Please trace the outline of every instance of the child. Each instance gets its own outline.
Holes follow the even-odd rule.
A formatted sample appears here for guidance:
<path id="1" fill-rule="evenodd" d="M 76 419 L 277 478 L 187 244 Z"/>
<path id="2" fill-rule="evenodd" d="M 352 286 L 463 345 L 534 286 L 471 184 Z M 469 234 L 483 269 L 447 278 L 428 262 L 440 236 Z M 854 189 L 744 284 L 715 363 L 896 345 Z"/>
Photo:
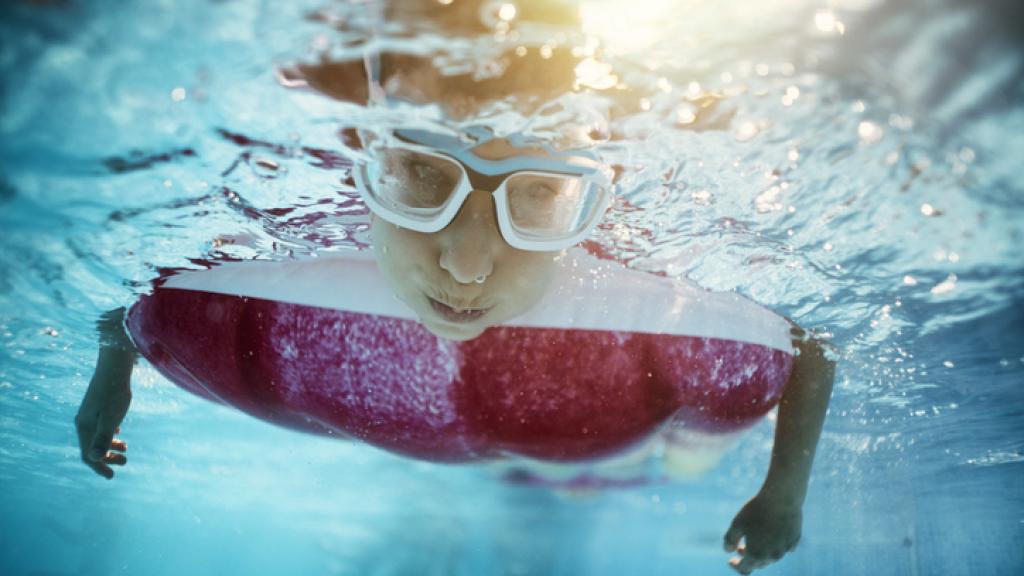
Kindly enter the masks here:
<path id="1" fill-rule="evenodd" d="M 705 294 L 686 284 L 600 263 L 574 248 L 598 224 L 609 202 L 613 172 L 588 150 L 552 146 L 530 138 L 496 137 L 484 129 L 446 134 L 401 128 L 373 134 L 361 130 L 358 142 L 369 159 L 352 168 L 361 195 L 370 208 L 375 262 L 369 267 L 350 258 L 324 258 L 277 265 L 249 262 L 171 277 L 129 313 L 130 338 L 125 329 L 125 311 L 114 311 L 102 317 L 98 365 L 76 419 L 83 460 L 100 475 L 113 477 L 112 465 L 124 465 L 126 444 L 114 437 L 131 401 L 130 374 L 139 350 L 156 363 L 163 328 L 154 323 L 156 306 L 190 288 L 189 297 L 216 291 L 221 278 L 249 278 L 263 286 L 223 291 L 230 299 L 211 303 L 242 306 L 252 298 L 265 299 L 274 286 L 290 285 L 289 300 L 266 310 L 313 325 L 327 313 L 333 326 L 404 331 L 439 348 L 458 341 L 460 358 L 495 358 L 492 350 L 479 354 L 480 342 L 516 343 L 533 351 L 577 337 L 545 332 L 543 346 L 531 344 L 530 334 L 505 325 L 524 326 L 574 298 L 607 303 L 612 292 L 617 302 L 634 289 L 647 295 L 643 310 L 669 309 L 677 296 L 702 315 L 732 301 L 731 318 L 771 316 L 742 299 Z M 619 418 L 595 441 L 584 427 L 578 438 L 566 427 L 531 428 L 533 436 L 508 437 L 499 404 L 510 413 L 522 408 L 511 391 L 477 387 L 473 393 L 504 398 L 496 405 L 483 398 L 471 406 L 488 406 L 490 421 L 481 429 L 464 402 L 437 427 L 424 426 L 414 438 L 417 413 L 402 422 L 402 436 L 316 413 L 312 403 L 260 407 L 258 401 L 218 397 L 261 417 L 302 428 L 301 418 L 313 419 L 397 452 L 434 459 L 487 460 L 506 452 L 555 461 L 585 460 L 649 449 L 651 439 L 663 438 L 675 458 L 686 443 L 670 441 L 677 433 L 698 444 L 710 431 L 688 432 L 678 409 L 705 410 L 705 404 L 662 404 L 647 412 L 630 411 L 619 399 L 580 399 L 557 405 L 553 417 L 573 421 L 571 410 L 594 405 L 584 416 L 592 419 L 619 408 Z M 779 559 L 797 544 L 811 465 L 831 391 L 834 366 L 817 343 L 792 324 L 794 354 L 788 379 L 777 391 L 779 414 L 771 465 L 761 490 L 740 510 L 725 536 L 726 549 L 741 554 L 730 562 L 739 573 L 746 573 Z M 502 74 L 483 83 L 439 74 L 425 58 L 388 53 L 381 55 L 378 81 L 390 96 L 414 102 L 441 102 L 450 116 L 468 116 L 485 101 L 515 92 L 530 77 L 530 93 L 557 93 L 571 86 L 563 73 L 571 68 L 573 57 L 519 58 Z M 406 306 L 394 316 L 417 319 L 436 341 L 405 325 L 378 319 L 379 309 L 368 318 L 322 312 L 309 293 L 334 289 L 342 277 L 337 270 L 364 278 L 367 286 L 386 285 Z M 284 69 L 280 79 L 288 86 L 308 86 L 339 99 L 363 103 L 371 97 L 364 62 L 354 61 Z M 654 361 L 661 342 L 645 336 L 642 351 L 611 365 L 668 374 L 675 360 Z M 586 384 L 609 393 L 634 389 L 610 372 Z M 616 354 L 606 338 L 590 360 L 597 365 Z M 581 274 L 599 270 L 592 290 L 579 292 Z M 301 384 L 273 382 L 299 396 L 307 392 Z M 357 417 L 378 407 L 343 405 Z M 258 369 L 244 366 L 240 375 L 256 378 Z M 786 330 L 786 322 L 775 317 L 773 330 Z M 532 388 L 520 373 L 519 392 Z M 345 385 L 370 386 L 354 376 Z M 205 390 L 224 391 L 207 378 Z M 352 354 L 340 355 L 342 361 L 357 362 Z M 591 133 L 593 127 L 577 126 L 577 132 Z M 558 353 L 577 358 L 578 349 Z M 558 430 L 546 438 L 536 430 Z M 250 330 L 270 330 L 259 322 Z M 198 349 L 208 357 L 218 350 Z"/>

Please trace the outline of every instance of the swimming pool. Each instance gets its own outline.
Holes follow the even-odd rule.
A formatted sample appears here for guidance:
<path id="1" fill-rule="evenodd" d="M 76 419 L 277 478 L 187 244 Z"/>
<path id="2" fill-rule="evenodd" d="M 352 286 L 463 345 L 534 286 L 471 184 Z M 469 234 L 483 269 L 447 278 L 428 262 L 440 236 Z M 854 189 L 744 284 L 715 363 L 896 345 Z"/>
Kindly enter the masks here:
<path id="1" fill-rule="evenodd" d="M 352 249 L 366 245 L 366 211 L 344 180 L 347 168 L 337 132 L 361 113 L 314 94 L 284 88 L 275 80 L 275 65 L 346 53 L 366 6 L 324 2 L 141 2 L 112 12 L 101 2 L 26 3 L 3 8 L 0 217 L 4 234 L 0 265 L 0 463 L 4 574 L 336 573 L 340 574 L 729 574 L 720 538 L 738 507 L 755 491 L 768 462 L 772 422 L 761 424 L 712 473 L 697 481 L 612 491 L 577 500 L 497 481 L 483 470 L 408 461 L 362 445 L 335 442 L 282 430 L 183 393 L 143 363 L 125 429 L 132 462 L 110 483 L 95 476 L 80 463 L 72 422 L 95 361 L 94 319 L 103 311 L 133 301 L 160 268 L 189 267 L 209 255 L 245 258 Z M 1014 574 L 1024 563 L 1017 541 L 1024 535 L 1024 393 L 1024 339 L 1021 187 L 1013 172 L 1024 149 L 1019 12 L 1010 2 L 888 4 L 866 0 L 702 3 L 662 1 L 589 3 L 586 31 L 600 37 L 617 74 L 646 93 L 601 151 L 626 168 L 617 211 L 596 238 L 609 253 L 636 268 L 692 278 L 707 288 L 737 290 L 830 337 L 843 354 L 834 396 L 817 456 L 800 549 L 765 573 L 908 574 Z M 426 33 L 411 40 L 426 51 L 445 41 Z M 596 84 L 609 81 L 599 65 L 584 80 Z"/>

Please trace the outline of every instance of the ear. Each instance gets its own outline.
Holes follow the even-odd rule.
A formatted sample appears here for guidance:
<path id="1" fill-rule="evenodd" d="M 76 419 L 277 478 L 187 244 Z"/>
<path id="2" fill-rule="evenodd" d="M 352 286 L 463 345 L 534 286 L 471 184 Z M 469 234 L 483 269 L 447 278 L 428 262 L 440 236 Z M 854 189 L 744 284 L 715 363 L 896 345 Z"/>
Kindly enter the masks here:
<path id="1" fill-rule="evenodd" d="M 612 184 L 618 184 L 622 176 L 625 172 L 625 168 L 619 164 L 615 164 L 610 166 L 614 173 L 612 180 Z"/>
<path id="2" fill-rule="evenodd" d="M 348 148 L 352 150 L 362 151 L 364 148 L 364 138 L 360 129 L 353 127 L 347 127 L 339 130 L 338 135 L 343 144 Z"/>
<path id="3" fill-rule="evenodd" d="M 338 131 L 338 136 L 344 145 L 352 150 L 361 151 L 367 150 L 376 144 L 386 140 L 386 136 L 382 131 L 378 131 L 364 127 L 355 127 L 352 126 L 343 128 Z"/>

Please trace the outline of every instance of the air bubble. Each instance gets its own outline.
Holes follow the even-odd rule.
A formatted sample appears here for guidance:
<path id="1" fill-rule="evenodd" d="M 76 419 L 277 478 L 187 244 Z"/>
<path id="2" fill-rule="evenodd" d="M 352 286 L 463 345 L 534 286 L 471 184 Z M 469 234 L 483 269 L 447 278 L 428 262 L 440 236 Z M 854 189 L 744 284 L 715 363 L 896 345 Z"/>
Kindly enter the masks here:
<path id="1" fill-rule="evenodd" d="M 707 190 L 701 190 L 692 193 L 691 198 L 695 204 L 702 206 L 707 206 L 713 204 L 713 197 L 711 193 Z"/>
<path id="2" fill-rule="evenodd" d="M 253 157 L 250 161 L 250 165 L 254 173 L 261 178 L 270 179 L 276 178 L 283 173 L 286 172 L 285 168 L 276 161 L 272 159 L 264 157 Z"/>
<path id="3" fill-rule="evenodd" d="M 884 135 L 884 129 L 874 122 L 866 121 L 861 121 L 858 126 L 858 136 L 863 143 L 868 144 L 874 144 L 881 140 Z"/>
<path id="4" fill-rule="evenodd" d="M 735 133 L 735 139 L 740 142 L 745 142 L 750 140 L 756 136 L 759 132 L 758 126 L 753 122 L 747 121 L 740 125 L 739 129 Z"/>

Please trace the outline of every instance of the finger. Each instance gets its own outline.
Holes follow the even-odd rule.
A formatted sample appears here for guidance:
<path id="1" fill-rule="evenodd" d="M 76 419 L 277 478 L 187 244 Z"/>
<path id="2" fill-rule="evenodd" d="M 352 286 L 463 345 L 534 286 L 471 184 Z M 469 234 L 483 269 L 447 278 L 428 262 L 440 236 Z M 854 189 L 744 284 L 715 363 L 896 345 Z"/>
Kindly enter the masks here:
<path id="1" fill-rule="evenodd" d="M 750 555 L 748 555 L 741 558 L 732 558 L 729 563 L 732 568 L 741 574 L 749 574 L 754 571 L 754 570 L 763 566 L 768 562 Z"/>
<path id="2" fill-rule="evenodd" d="M 110 448 L 112 450 L 123 452 L 127 451 L 128 447 L 125 441 L 115 438 L 112 442 Z"/>
<path id="3" fill-rule="evenodd" d="M 743 562 L 743 558 L 735 557 L 729 560 L 729 564 L 732 569 L 741 574 L 749 574 L 751 570 L 745 566 L 741 567 L 741 563 Z"/>
<path id="4" fill-rule="evenodd" d="M 127 463 L 127 457 L 123 454 L 112 452 L 108 452 L 102 461 L 108 464 L 112 464 L 122 466 Z"/>
<path id="5" fill-rule="evenodd" d="M 108 466 L 104 464 L 96 462 L 88 462 L 89 466 L 98 474 L 109 480 L 113 478 L 114 474 L 113 470 Z"/>
<path id="6" fill-rule="evenodd" d="M 736 551 L 741 539 L 744 535 L 744 531 L 740 524 L 735 519 L 724 537 L 724 548 L 726 552 L 731 552 Z"/>
<path id="7" fill-rule="evenodd" d="M 99 461 L 103 459 L 112 445 L 114 433 L 113 430 L 104 426 L 102 420 L 96 430 L 89 448 L 88 458 L 93 461 Z"/>

